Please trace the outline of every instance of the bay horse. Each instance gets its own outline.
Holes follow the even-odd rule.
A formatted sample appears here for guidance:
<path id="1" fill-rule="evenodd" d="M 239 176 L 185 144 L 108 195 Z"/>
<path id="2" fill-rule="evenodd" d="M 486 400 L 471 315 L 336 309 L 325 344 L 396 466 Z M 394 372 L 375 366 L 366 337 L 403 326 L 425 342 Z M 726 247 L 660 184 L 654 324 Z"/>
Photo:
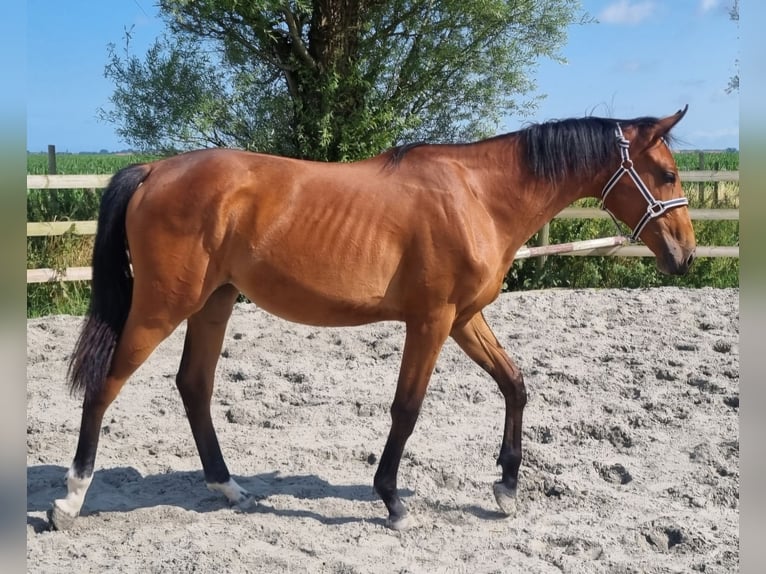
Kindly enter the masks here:
<path id="1" fill-rule="evenodd" d="M 405 322 L 406 332 L 399 375 L 390 415 L 392 424 L 372 483 L 388 511 L 387 525 L 397 530 L 407 526 L 409 517 L 397 491 L 397 475 L 405 443 L 413 431 L 437 356 L 448 336 L 495 380 L 505 400 L 505 421 L 497 463 L 503 473 L 492 489 L 501 511 L 512 515 L 522 454 L 522 414 L 527 398 L 522 372 L 501 347 L 481 311 L 497 297 L 517 250 L 545 223 L 578 198 L 602 197 L 604 208 L 631 228 L 653 253 L 660 272 L 684 275 L 694 258 L 696 242 L 675 162 L 667 144 L 670 131 L 683 117 L 688 106 L 673 115 L 622 120 L 588 117 L 533 124 L 519 131 L 468 144 L 415 144 L 396 147 L 370 159 L 349 163 L 321 163 L 227 149 L 199 150 L 119 170 L 111 179 L 101 201 L 92 264 L 92 294 L 88 313 L 69 364 L 71 391 L 84 393 L 81 424 L 75 457 L 66 477 L 67 497 L 55 500 L 48 514 L 53 528 L 67 529 L 78 516 L 93 475 L 103 415 L 130 376 L 180 323 L 187 321 L 185 342 L 176 380 L 209 488 L 221 492 L 232 505 L 253 505 L 253 497 L 232 478 L 222 456 L 210 412 L 215 370 L 228 320 L 240 292 L 268 312 L 291 321 L 317 326 L 347 326 L 392 320 Z"/>

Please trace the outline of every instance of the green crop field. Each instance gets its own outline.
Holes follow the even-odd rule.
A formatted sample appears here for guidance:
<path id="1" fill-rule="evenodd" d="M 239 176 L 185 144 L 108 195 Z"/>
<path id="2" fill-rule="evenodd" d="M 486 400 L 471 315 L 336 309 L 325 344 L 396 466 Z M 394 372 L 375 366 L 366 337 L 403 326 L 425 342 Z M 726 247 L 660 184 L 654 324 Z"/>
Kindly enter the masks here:
<path id="1" fill-rule="evenodd" d="M 56 160 L 57 174 L 110 174 L 130 164 L 150 161 L 159 157 L 145 154 L 56 154 Z M 27 153 L 27 174 L 42 175 L 48 173 L 48 158 L 46 153 Z"/>
<path id="2" fill-rule="evenodd" d="M 674 153 L 675 160 L 680 171 L 699 170 L 711 170 L 734 171 L 739 170 L 739 151 L 735 150 L 728 150 L 724 151 L 707 151 L 703 152 L 695 151 L 680 151 Z M 703 161 L 703 167 L 700 167 L 700 153 L 702 153 Z"/>
<path id="3" fill-rule="evenodd" d="M 704 183 L 684 182 L 683 187 L 685 194 L 689 199 L 692 207 L 721 208 L 739 208 L 739 182 L 708 182 Z M 735 150 L 727 150 L 725 151 L 685 151 L 673 153 L 683 181 L 683 171 L 703 170 L 724 171 L 739 171 L 739 152 Z M 702 164 L 700 164 L 700 152 L 702 156 Z"/>

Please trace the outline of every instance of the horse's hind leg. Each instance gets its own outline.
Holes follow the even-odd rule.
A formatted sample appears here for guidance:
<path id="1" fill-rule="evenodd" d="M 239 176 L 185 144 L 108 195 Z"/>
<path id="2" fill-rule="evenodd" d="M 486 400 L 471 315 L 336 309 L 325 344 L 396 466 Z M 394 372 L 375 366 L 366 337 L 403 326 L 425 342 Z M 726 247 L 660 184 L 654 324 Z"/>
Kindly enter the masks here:
<path id="1" fill-rule="evenodd" d="M 240 505 L 252 500 L 251 496 L 232 479 L 223 458 L 211 417 L 210 406 L 214 383 L 214 375 L 228 320 L 239 291 L 231 285 L 224 285 L 214 292 L 201 310 L 188 318 L 185 342 L 180 366 L 176 379 L 177 387 L 181 395 L 201 461 L 208 488 L 222 492 L 231 503 Z"/>
<path id="2" fill-rule="evenodd" d="M 165 315 L 157 316 L 150 322 L 146 322 L 138 317 L 144 316 L 133 308 L 130 313 L 116 348 L 108 376 L 99 389 L 90 395 L 86 394 L 83 404 L 82 416 L 77 448 L 73 462 L 67 474 L 67 494 L 65 498 L 55 500 L 52 508 L 49 513 L 49 518 L 53 527 L 62 530 L 70 527 L 79 514 L 87 491 L 92 480 L 96 455 L 103 417 L 107 409 L 116 397 L 129 377 L 148 357 L 155 348 L 161 342 L 174 330 L 182 319 L 174 320 Z"/>
<path id="3" fill-rule="evenodd" d="M 515 509 L 515 498 L 518 479 L 518 473 L 522 457 L 522 416 L 527 397 L 523 377 L 519 369 L 502 348 L 480 312 L 466 323 L 453 329 L 451 336 L 466 353 L 472 359 L 493 377 L 505 399 L 506 407 L 505 423 L 500 452 L 497 463 L 502 469 L 502 479 L 494 485 L 494 492 L 497 503 L 505 514 L 510 515 Z"/>

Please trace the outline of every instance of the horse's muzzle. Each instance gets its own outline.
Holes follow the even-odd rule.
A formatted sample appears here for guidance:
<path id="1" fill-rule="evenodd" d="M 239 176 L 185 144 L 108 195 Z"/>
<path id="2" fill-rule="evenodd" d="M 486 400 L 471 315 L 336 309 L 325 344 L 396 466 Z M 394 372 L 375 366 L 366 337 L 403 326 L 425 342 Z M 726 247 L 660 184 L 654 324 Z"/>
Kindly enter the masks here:
<path id="1" fill-rule="evenodd" d="M 670 250 L 663 258 L 657 258 L 657 267 L 661 272 L 669 275 L 682 276 L 687 274 L 692 264 L 696 257 L 696 246 L 688 250 L 684 250 L 683 253 L 674 253 Z"/>

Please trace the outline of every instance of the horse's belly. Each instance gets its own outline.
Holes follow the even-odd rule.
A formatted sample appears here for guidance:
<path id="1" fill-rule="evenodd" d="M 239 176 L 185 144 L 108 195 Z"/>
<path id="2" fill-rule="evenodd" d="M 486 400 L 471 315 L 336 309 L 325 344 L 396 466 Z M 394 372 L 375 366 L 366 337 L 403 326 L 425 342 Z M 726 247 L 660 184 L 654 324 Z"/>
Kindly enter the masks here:
<path id="1" fill-rule="evenodd" d="M 251 301 L 268 312 L 290 321 L 317 326 L 351 326 L 386 320 L 400 320 L 401 314 L 395 302 L 385 287 L 381 288 L 373 282 L 364 282 L 348 273 L 340 273 L 333 279 L 322 275 L 294 277 L 290 274 L 270 269 L 266 266 L 257 266 L 244 275 L 235 274 L 232 281 Z"/>

